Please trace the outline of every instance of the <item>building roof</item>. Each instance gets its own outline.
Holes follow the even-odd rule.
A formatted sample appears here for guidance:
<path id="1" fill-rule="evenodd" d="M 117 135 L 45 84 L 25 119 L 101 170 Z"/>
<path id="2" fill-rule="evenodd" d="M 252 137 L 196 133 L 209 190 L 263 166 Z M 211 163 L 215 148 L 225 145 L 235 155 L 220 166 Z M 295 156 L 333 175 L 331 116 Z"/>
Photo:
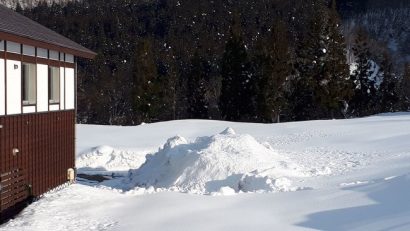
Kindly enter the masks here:
<path id="1" fill-rule="evenodd" d="M 16 12 L 4 6 L 0 5 L 0 40 L 4 40 L 11 41 L 43 48 L 51 49 L 75 55 L 76 56 L 87 58 L 93 58 L 96 54 L 90 50 L 67 38 Z"/>

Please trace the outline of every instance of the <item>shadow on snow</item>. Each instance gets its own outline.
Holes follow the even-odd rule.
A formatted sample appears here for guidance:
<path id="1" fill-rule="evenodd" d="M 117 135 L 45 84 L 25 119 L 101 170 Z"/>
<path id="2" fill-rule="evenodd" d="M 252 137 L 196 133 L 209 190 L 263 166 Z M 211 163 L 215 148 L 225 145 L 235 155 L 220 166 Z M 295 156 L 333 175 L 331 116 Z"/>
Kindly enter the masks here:
<path id="1" fill-rule="evenodd" d="M 325 211 L 308 215 L 307 220 L 296 225 L 304 227 L 323 230 L 344 230 L 359 229 L 370 230 L 368 229 L 387 230 L 397 229 L 404 230 L 410 230 L 410 175 L 406 175 L 387 180 L 379 180 L 372 184 L 368 185 L 355 186 L 344 189 L 364 193 L 367 197 L 375 202 L 375 204 L 348 208 Z"/>

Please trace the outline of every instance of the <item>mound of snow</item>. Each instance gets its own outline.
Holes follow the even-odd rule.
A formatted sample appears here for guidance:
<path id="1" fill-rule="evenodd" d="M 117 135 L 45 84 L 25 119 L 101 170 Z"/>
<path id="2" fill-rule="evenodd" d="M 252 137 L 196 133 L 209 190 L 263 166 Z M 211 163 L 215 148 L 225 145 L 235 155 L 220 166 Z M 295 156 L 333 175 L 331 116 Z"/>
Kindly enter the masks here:
<path id="1" fill-rule="evenodd" d="M 146 161 L 138 170 L 130 170 L 127 182 L 130 189 L 134 187 L 147 187 L 162 188 L 177 191 L 202 194 L 210 194 L 219 193 L 224 195 L 229 194 L 232 190 L 236 192 L 265 192 L 292 191 L 297 189 L 291 186 L 292 182 L 289 178 L 305 176 L 303 169 L 277 153 L 268 146 L 261 144 L 249 135 L 236 134 L 231 127 L 221 133 L 208 137 L 200 137 L 190 143 L 182 137 L 178 136 L 169 139 L 163 147 L 156 153 L 148 156 Z"/>
<path id="2" fill-rule="evenodd" d="M 115 149 L 115 148 L 108 146 L 104 145 L 93 148 L 89 151 L 82 154 L 77 158 L 76 163 L 77 168 L 81 171 L 127 171 L 133 168 L 137 168 L 142 165 L 145 161 L 145 154 L 136 153 L 131 151 Z"/>
<path id="3" fill-rule="evenodd" d="M 228 186 L 224 187 L 221 187 L 219 191 L 217 192 L 212 192 L 211 195 L 216 196 L 225 196 L 236 195 L 236 191 L 230 187 Z"/>

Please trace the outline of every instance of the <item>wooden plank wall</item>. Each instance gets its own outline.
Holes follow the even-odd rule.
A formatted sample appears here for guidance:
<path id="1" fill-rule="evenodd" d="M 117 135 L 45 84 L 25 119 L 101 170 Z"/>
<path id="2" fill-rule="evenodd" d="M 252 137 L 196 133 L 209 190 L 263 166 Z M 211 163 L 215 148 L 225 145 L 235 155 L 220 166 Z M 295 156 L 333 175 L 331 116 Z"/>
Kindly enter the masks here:
<path id="1" fill-rule="evenodd" d="M 59 111 L 55 112 L 0 117 L 0 151 L 0 175 L 9 173 L 18 171 L 20 175 L 24 175 L 24 185 L 31 186 L 32 196 L 37 197 L 67 181 L 67 169 L 75 166 L 75 111 Z M 6 209 L 9 209 L 9 205 L 2 205 L 0 202 L 0 216 L 4 214 Z M 13 203 L 17 204 L 22 199 L 17 197 Z M 19 153 L 13 155 L 13 149 L 19 149 Z"/>

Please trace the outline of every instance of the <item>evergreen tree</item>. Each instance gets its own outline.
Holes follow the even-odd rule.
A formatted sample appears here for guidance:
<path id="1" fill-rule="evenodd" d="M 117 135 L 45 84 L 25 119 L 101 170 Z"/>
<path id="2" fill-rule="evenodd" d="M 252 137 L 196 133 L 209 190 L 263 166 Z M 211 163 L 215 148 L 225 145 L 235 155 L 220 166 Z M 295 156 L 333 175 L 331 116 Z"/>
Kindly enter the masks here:
<path id="1" fill-rule="evenodd" d="M 134 111 L 137 123 L 144 122 L 149 122 L 156 121 L 159 115 L 161 106 L 160 97 L 160 87 L 158 83 L 158 72 L 152 48 L 152 41 L 149 39 L 140 39 L 137 44 L 135 52 L 133 75 L 133 87 Z"/>
<path id="2" fill-rule="evenodd" d="M 263 121 L 268 122 L 280 122 L 280 114 L 286 105 L 285 96 L 285 86 L 287 79 L 290 75 L 291 72 L 289 46 L 286 24 L 281 20 L 276 20 L 271 30 L 271 35 L 269 39 L 263 42 L 264 46 L 263 53 L 259 59 L 261 63 L 259 68 L 260 70 L 260 77 L 258 91 L 258 102 L 259 114 Z"/>
<path id="3" fill-rule="evenodd" d="M 206 61 L 202 60 L 197 51 L 191 61 L 191 69 L 189 73 L 188 80 L 188 99 L 189 105 L 188 112 L 192 118 L 196 118 L 203 119 L 208 118 L 208 104 L 206 95 L 207 93 L 207 84 L 208 86 L 207 76 L 209 72 L 209 68 L 207 66 Z"/>
<path id="4" fill-rule="evenodd" d="M 393 112 L 398 109 L 399 97 L 399 93 L 397 85 L 398 81 L 394 72 L 393 71 L 393 66 L 390 55 L 386 51 L 383 55 L 381 65 L 381 71 L 383 74 L 383 79 L 378 92 L 381 112 Z"/>
<path id="5" fill-rule="evenodd" d="M 404 72 L 403 77 L 400 83 L 400 89 L 402 106 L 402 110 L 409 111 L 410 111 L 410 63 L 406 63 L 404 68 Z"/>
<path id="6" fill-rule="evenodd" d="M 100 64 L 97 71 L 98 81 L 93 82 L 94 84 L 84 90 L 83 86 L 85 78 L 79 78 L 80 82 L 78 88 L 79 93 L 86 91 L 89 94 L 87 102 L 82 102 L 87 104 L 80 107 L 86 107 L 90 112 L 86 115 L 87 120 L 82 122 L 95 121 L 93 123 L 114 125 L 117 124 L 125 124 L 129 122 L 127 117 L 131 110 L 130 90 L 131 86 L 122 84 L 125 82 L 131 83 L 131 79 L 124 79 L 123 76 L 131 76 L 127 72 L 129 68 L 121 67 L 119 71 L 114 74 L 111 73 L 108 66 L 103 65 L 105 57 L 101 55 L 98 55 L 93 62 Z M 79 100 L 81 100 L 82 93 L 80 96 Z"/>
<path id="7" fill-rule="evenodd" d="M 22 12 L 23 14 L 23 9 L 18 1 L 15 8 L 15 11 L 21 14 Z"/>
<path id="8" fill-rule="evenodd" d="M 167 54 L 169 55 L 165 55 L 161 61 L 165 67 L 163 67 L 165 72 L 161 74 L 161 79 L 160 83 L 161 89 L 161 102 L 163 102 L 163 108 L 161 116 L 159 118 L 162 120 L 167 120 L 172 119 L 174 120 L 180 118 L 177 112 L 183 110 L 178 107 L 181 103 L 181 98 L 183 99 L 184 92 L 180 82 L 181 75 L 180 75 L 176 65 L 175 60 L 172 59 L 172 55 Z"/>
<path id="9" fill-rule="evenodd" d="M 346 117 L 348 103 L 352 97 L 353 91 L 353 83 L 349 77 L 349 69 L 346 58 L 346 46 L 344 37 L 342 36 L 340 27 L 341 23 L 336 7 L 336 1 L 332 0 L 330 9 L 329 9 L 327 17 L 325 45 L 324 52 L 326 55 L 323 68 L 323 77 L 319 85 L 320 91 L 316 93 L 319 99 L 319 103 L 327 115 L 327 117 L 333 118 L 342 116 Z"/>
<path id="10" fill-rule="evenodd" d="M 218 74 L 212 74 L 209 78 L 209 80 L 207 88 L 206 97 L 208 104 L 208 115 L 209 119 L 219 120 L 223 119 L 222 118 L 219 106 L 219 101 L 221 93 L 222 83 L 221 76 Z"/>
<path id="11" fill-rule="evenodd" d="M 376 98 L 376 93 L 375 79 L 370 77 L 376 75 L 374 68 L 372 68 L 374 63 L 371 59 L 369 44 L 369 38 L 367 32 L 362 28 L 358 28 L 356 32 L 356 36 L 353 48 L 354 55 L 355 57 L 354 70 L 351 76 L 352 80 L 355 84 L 354 95 L 351 101 L 351 109 L 353 114 L 357 116 L 369 115 L 374 112 L 374 101 Z"/>
<path id="12" fill-rule="evenodd" d="M 298 75 L 291 82 L 291 93 L 288 99 L 291 103 L 294 119 L 299 120 L 325 118 L 332 118 L 346 116 L 346 109 L 349 101 L 352 96 L 352 82 L 349 78 L 349 71 L 346 59 L 346 54 L 345 41 L 341 33 L 340 24 L 340 19 L 336 9 L 336 2 L 332 0 L 329 8 L 327 1 L 317 0 L 306 6 L 305 8 L 308 13 L 306 32 L 300 36 L 301 38 L 296 50 L 296 58 L 295 69 Z"/>
<path id="13" fill-rule="evenodd" d="M 253 117 L 255 110 L 255 104 L 254 99 L 255 95 L 254 90 L 254 80 L 251 69 L 251 64 L 249 60 L 248 55 L 237 24 L 234 22 L 230 38 L 226 45 L 224 55 L 223 53 L 221 68 L 222 86 L 220 99 L 220 103 L 219 103 L 222 115 L 225 119 L 230 121 L 249 120 Z"/>
<path id="14" fill-rule="evenodd" d="M 324 84 L 328 82 L 323 73 L 326 57 L 327 48 L 326 21 L 326 6 L 324 5 L 324 1 L 316 0 L 307 9 L 310 15 L 307 26 L 307 30 L 300 41 L 296 50 L 296 68 L 298 76 L 293 81 L 293 92 L 290 100 L 293 100 L 293 111 L 294 119 L 299 120 L 313 119 L 324 116 L 323 108 L 321 106 L 321 94 L 325 93 Z"/>

